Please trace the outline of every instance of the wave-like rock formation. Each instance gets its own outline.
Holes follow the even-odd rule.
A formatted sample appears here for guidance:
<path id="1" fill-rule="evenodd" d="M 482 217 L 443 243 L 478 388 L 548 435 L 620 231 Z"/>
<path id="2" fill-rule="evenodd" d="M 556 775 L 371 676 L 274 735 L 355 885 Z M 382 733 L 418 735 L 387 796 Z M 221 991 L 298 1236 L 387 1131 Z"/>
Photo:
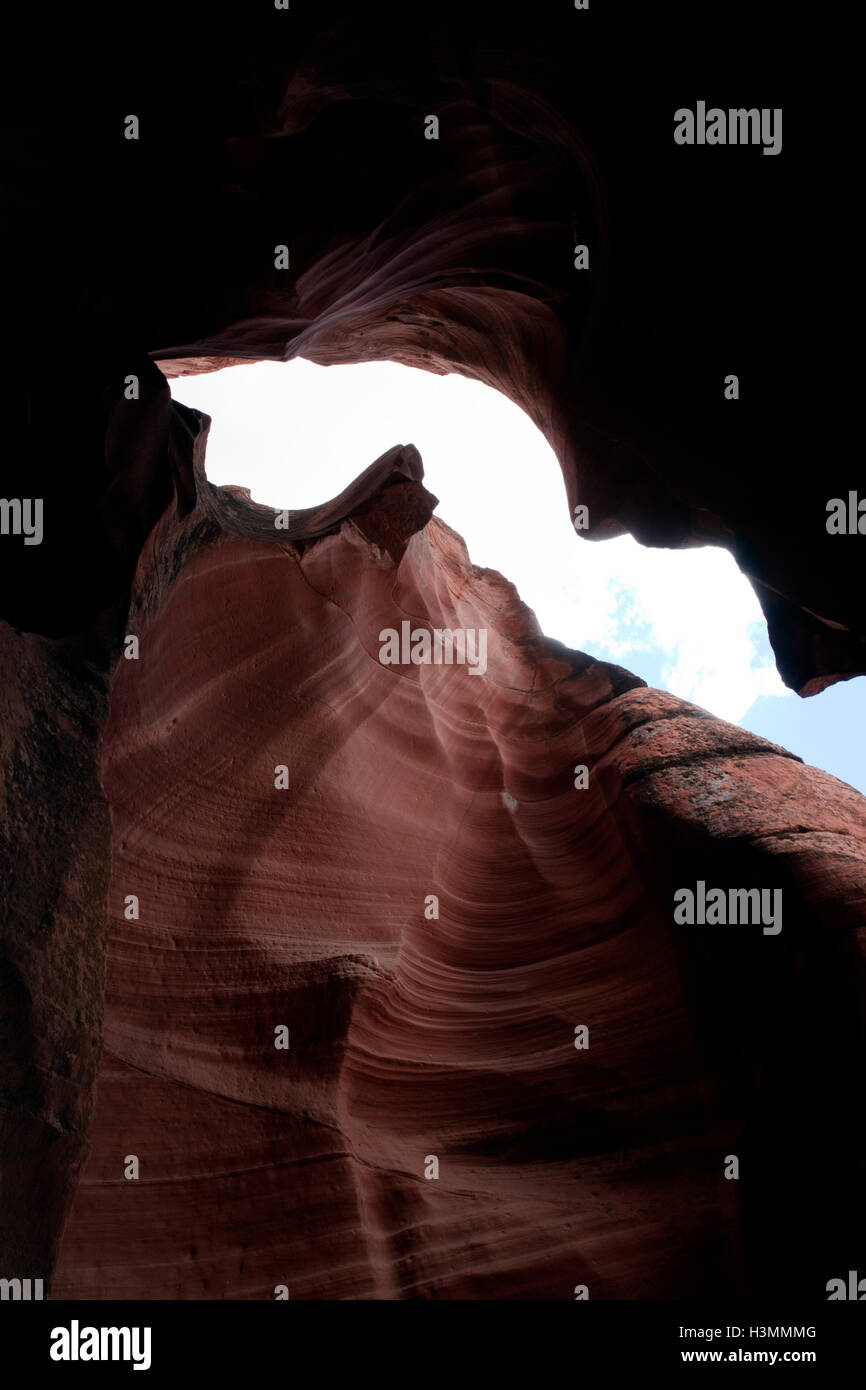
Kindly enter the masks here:
<path id="1" fill-rule="evenodd" d="M 144 548 L 129 621 L 141 655 L 121 663 L 114 682 L 103 772 L 113 823 L 105 1034 L 91 1149 L 61 1246 L 55 1298 L 268 1298 L 283 1284 L 294 1298 L 571 1298 L 580 1284 L 595 1298 L 660 1298 L 819 1290 L 852 1253 L 851 1208 L 862 1162 L 848 1146 L 852 1118 L 836 1059 L 857 1045 L 863 970 L 856 942 L 866 906 L 866 828 L 860 795 L 781 750 L 613 667 L 546 639 L 505 578 L 471 566 L 461 539 L 431 513 L 415 450 L 392 449 L 355 488 L 353 511 L 322 533 L 321 517 L 299 517 L 291 541 L 242 493 L 200 483 L 203 505 L 186 518 L 167 514 Z M 701 878 L 714 885 L 783 888 L 784 930 L 673 926 L 673 889 Z M 382 665 L 380 634 L 408 619 L 414 628 L 487 630 L 487 665 Z M 728 1154 L 742 1162 L 740 1182 L 725 1179 Z M 123 1176 L 131 1155 L 140 1162 L 138 1181 Z"/>
<path id="2" fill-rule="evenodd" d="M 681 59 L 695 24 L 693 5 L 594 5 L 580 13 L 566 0 L 538 0 L 532 8 L 438 2 L 419 40 L 416 7 L 335 1 L 327 6 L 260 7 L 227 25 L 191 6 L 192 34 L 184 34 L 185 5 L 172 2 L 160 26 L 158 0 L 113 65 L 79 33 L 73 66 L 64 47 L 54 68 L 40 35 L 38 82 L 17 52 L 2 90 L 15 115 L 7 261 L 17 269 L 5 302 L 8 495 L 46 497 L 53 544 L 24 558 L 18 548 L 0 547 L 7 616 L 17 626 L 61 636 L 87 627 L 130 582 L 142 541 L 189 470 L 152 384 L 154 357 L 176 372 L 232 361 L 305 357 L 324 363 L 390 358 L 437 371 L 457 370 L 495 385 L 527 410 L 559 455 L 571 505 L 588 504 L 590 539 L 630 532 L 648 546 L 726 545 L 757 588 L 784 680 L 804 694 L 866 670 L 858 540 L 826 534 L 827 498 L 848 496 L 851 451 L 821 401 L 841 399 L 846 367 L 833 359 L 834 336 L 807 328 L 803 260 L 829 268 L 835 258 L 813 225 L 802 248 L 802 188 L 813 182 L 820 112 L 783 135 L 783 150 L 679 147 L 673 140 L 674 111 L 699 99 L 777 107 L 782 99 L 768 88 L 790 15 L 771 3 L 749 10 L 747 43 L 737 22 L 719 23 L 695 73 Z M 56 262 L 76 268 L 63 282 L 62 319 L 76 346 L 55 373 L 45 361 L 46 325 L 58 324 Z M 57 134 L 58 111 L 77 138 L 74 161 Z M 144 378 L 137 403 L 123 396 L 128 374 Z M 810 353 L 805 386 L 802 343 L 822 340 L 822 353 Z M 727 374 L 739 375 L 740 399 L 724 399 Z M 126 139 L 126 112 L 139 118 L 138 139 Z M 587 246 L 588 269 L 575 269 L 575 246 Z M 438 139 L 424 138 L 428 114 L 439 119 Z M 80 213 L 64 217 L 59 248 L 57 204 Z M 276 269 L 278 246 L 289 252 L 288 268 Z"/>
<path id="3" fill-rule="evenodd" d="M 44 502 L 43 543 L 0 534 L 0 911 L 0 1277 L 53 1277 L 57 1294 L 262 1296 L 285 1282 L 294 1297 L 567 1297 L 577 1284 L 602 1297 L 809 1290 L 855 1263 L 863 1173 L 851 1135 L 862 1051 L 863 802 L 847 787 L 623 673 L 544 639 L 506 581 L 472 568 L 458 539 L 434 518 L 415 451 L 395 448 L 332 503 L 293 517 L 288 533 L 240 493 L 206 485 L 201 416 L 171 399 L 164 376 L 301 354 L 323 364 L 384 358 L 485 380 L 517 401 L 549 439 L 562 465 L 569 506 L 587 505 L 591 540 L 630 532 L 648 546 L 726 545 L 757 590 L 783 679 L 804 696 L 865 670 L 861 537 L 827 535 L 826 502 L 853 488 L 844 403 L 852 373 L 810 301 L 841 302 L 835 179 L 821 181 L 821 217 L 809 216 L 808 192 L 840 139 L 835 106 L 784 125 L 784 151 L 676 146 L 672 113 L 701 99 L 779 107 L 772 84 L 789 15 L 771 4 L 723 16 L 693 69 L 694 6 L 441 3 L 219 7 L 152 2 L 145 15 L 55 14 L 3 54 L 3 498 Z M 671 894 L 696 882 L 784 889 L 783 932 L 674 928 Z M 377 633 L 403 620 L 490 630 L 488 670 L 382 665 Z M 727 1152 L 743 1159 L 739 1181 L 721 1178 Z M 126 633 L 140 636 L 139 660 L 122 659 Z M 496 488 L 495 458 L 477 461 Z"/>

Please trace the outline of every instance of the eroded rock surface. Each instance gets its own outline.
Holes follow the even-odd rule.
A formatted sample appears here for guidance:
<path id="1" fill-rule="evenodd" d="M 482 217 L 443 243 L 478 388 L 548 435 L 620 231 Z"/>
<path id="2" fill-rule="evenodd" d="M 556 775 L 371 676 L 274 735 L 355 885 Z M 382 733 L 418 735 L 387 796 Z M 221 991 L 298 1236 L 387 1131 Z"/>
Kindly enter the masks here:
<path id="1" fill-rule="evenodd" d="M 129 627 L 140 636 L 140 660 L 119 663 L 103 770 L 114 823 L 104 1055 L 89 1159 L 66 1230 L 54 1293 L 57 1298 L 267 1298 L 283 1283 L 294 1298 L 570 1298 L 580 1283 L 596 1298 L 732 1296 L 816 1287 L 849 1257 L 861 1162 L 851 1143 L 850 1058 L 862 1045 L 862 927 L 866 913 L 866 824 L 860 795 L 781 750 L 615 668 L 546 640 L 506 579 L 470 565 L 461 539 L 431 513 L 416 452 L 397 448 L 367 472 L 379 490 L 319 537 L 287 539 L 241 493 L 200 483 L 202 506 L 185 518 L 167 515 L 144 547 Z M 784 888 L 784 930 L 672 926 L 673 889 L 693 883 Z M 379 634 L 408 618 L 415 627 L 488 629 L 486 673 L 455 665 L 383 666 Z M 724 1180 L 725 1157 L 740 1155 L 741 1181 Z M 140 1180 L 124 1181 L 124 1161 L 138 1156 Z M 273 1046 L 278 1025 L 290 1028 L 289 1051 Z M 139 920 L 124 917 L 127 894 L 139 899 Z M 575 789 L 577 766 L 589 767 L 589 787 Z M 289 788 L 275 788 L 277 766 L 289 768 Z M 589 1048 L 575 1049 L 578 1026 L 589 1028 Z"/>
<path id="2" fill-rule="evenodd" d="M 562 464 L 570 505 L 587 504 L 591 539 L 630 532 L 647 545 L 724 544 L 757 587 L 783 679 L 805 694 L 866 669 L 859 538 L 827 535 L 827 500 L 857 486 L 849 461 L 857 454 L 837 337 L 811 325 L 817 299 L 827 300 L 839 243 L 821 246 L 822 229 L 844 224 L 828 213 L 810 224 L 809 264 L 824 266 L 820 297 L 803 269 L 802 192 L 839 133 L 833 128 L 817 152 L 822 112 L 784 125 L 783 151 L 681 147 L 674 142 L 674 112 L 697 99 L 690 59 L 695 7 L 673 0 L 661 14 L 643 4 L 595 5 L 581 13 L 565 0 L 517 6 L 441 2 L 424 22 L 405 4 L 258 7 L 229 23 L 173 0 L 160 22 L 158 1 L 114 64 L 105 64 L 101 41 L 85 42 L 92 17 L 70 12 L 77 62 L 38 39 L 38 78 L 17 49 L 2 88 L 14 116 L 10 142 L 7 328 L 7 495 L 45 497 L 48 543 L 31 556 L 0 548 L 3 615 L 20 627 L 60 636 L 86 628 L 129 584 L 144 536 L 189 474 L 180 421 L 166 422 L 150 363 L 178 372 L 229 361 L 307 357 L 326 363 L 390 358 L 435 371 L 456 370 L 496 386 L 522 406 L 551 442 Z M 737 23 L 714 25 L 712 44 L 701 44 L 700 90 L 721 100 L 781 106 L 771 87 L 788 12 L 767 3 L 750 11 L 748 43 Z M 70 343 L 59 371 L 46 360 L 46 341 Z M 124 138 L 125 112 L 138 114 L 140 139 Z M 74 157 L 58 133 L 58 111 L 75 138 Z M 140 401 L 124 398 L 128 375 L 141 377 Z M 729 372 L 741 382 L 737 402 L 723 394 Z M 439 119 L 439 139 L 424 138 L 428 114 Z M 575 269 L 575 247 L 587 247 L 588 269 Z M 290 265 L 277 270 L 275 249 L 285 246 Z"/>
<path id="3" fill-rule="evenodd" d="M 323 363 L 385 358 L 480 378 L 519 402 L 558 452 L 570 505 L 587 504 L 592 539 L 629 531 L 647 545 L 725 544 L 757 587 L 783 679 L 803 694 L 866 670 L 860 538 L 827 536 L 826 501 L 852 487 L 854 366 L 814 305 L 843 303 L 838 200 L 851 178 L 822 178 L 820 218 L 803 199 L 840 144 L 835 104 L 786 124 L 785 151 L 678 149 L 672 112 L 704 95 L 777 106 L 778 45 L 791 17 L 768 4 L 716 29 L 693 74 L 694 6 L 437 4 L 419 41 L 417 5 L 219 8 L 154 3 L 127 28 L 93 8 L 44 16 L 3 54 L 4 497 L 44 499 L 44 543 L 0 545 L 4 925 L 0 955 L 0 1276 L 48 1278 L 84 1152 L 98 1059 L 106 914 L 109 920 L 107 1030 L 91 1159 L 63 1243 L 57 1292 L 261 1296 L 283 1279 L 298 1297 L 559 1296 L 586 1280 L 596 1296 L 804 1288 L 855 1263 L 862 1182 L 851 1120 L 861 1067 L 862 801 L 839 783 L 613 669 L 544 641 L 504 580 L 471 571 L 460 543 L 429 512 L 416 456 L 399 449 L 330 507 L 312 509 L 282 542 L 247 498 L 202 486 L 200 416 L 171 400 L 163 374 L 301 354 Z M 671 891 L 698 879 L 784 886 L 791 908 L 780 938 L 672 933 Z M 405 610 L 420 619 L 490 626 L 488 674 L 382 668 L 372 626 Z M 110 893 L 107 803 L 99 785 L 108 673 L 120 650 L 135 576 L 134 616 L 144 652 L 118 669 L 104 777 L 114 819 Z M 748 1158 L 739 1184 L 719 1182 L 721 1155 L 735 1143 Z M 288 1056 L 270 1055 L 267 1037 L 284 1012 L 294 1033 Z M 141 1148 L 141 1182 L 123 1182 L 122 1158 Z M 568 1047 L 584 1017 L 594 1039 L 586 1053 Z M 570 765 L 591 765 L 589 790 L 570 787 Z M 423 1178 L 424 1154 L 442 1151 L 439 1181 Z M 291 766 L 291 789 L 272 788 L 276 762 Z M 143 904 L 137 923 L 121 916 L 128 892 Z M 727 373 L 740 375 L 740 400 L 723 399 Z M 124 139 L 126 112 L 140 118 L 140 140 Z M 422 914 L 429 893 L 441 897 L 438 921 Z M 575 245 L 589 247 L 589 271 L 575 269 Z"/>

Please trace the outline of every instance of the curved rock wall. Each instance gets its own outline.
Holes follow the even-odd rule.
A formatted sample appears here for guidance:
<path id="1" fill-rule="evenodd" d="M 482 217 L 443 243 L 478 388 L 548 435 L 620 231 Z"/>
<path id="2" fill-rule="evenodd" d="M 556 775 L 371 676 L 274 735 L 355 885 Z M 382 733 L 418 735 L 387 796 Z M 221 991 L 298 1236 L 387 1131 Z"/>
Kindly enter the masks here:
<path id="1" fill-rule="evenodd" d="M 142 26 L 114 66 L 80 39 L 75 67 L 40 50 L 39 82 L 17 61 L 3 90 L 15 113 L 16 150 L 8 201 L 12 280 L 7 307 L 10 495 L 46 497 L 54 543 L 26 562 L 17 551 L 0 551 L 6 617 L 16 625 L 57 636 L 85 629 L 129 584 L 143 539 L 171 497 L 171 481 L 189 487 L 188 459 L 164 420 L 148 358 L 177 371 L 208 361 L 308 356 L 321 363 L 387 357 L 435 370 L 458 370 L 496 385 L 524 407 L 550 440 L 563 466 L 570 506 L 588 504 L 591 539 L 630 531 L 645 545 L 725 544 L 757 587 L 783 678 L 804 695 L 866 669 L 858 539 L 826 534 L 827 500 L 853 488 L 842 407 L 830 418 L 846 369 L 828 336 L 809 326 L 817 295 L 804 268 L 821 263 L 828 284 L 834 254 L 811 223 L 803 248 L 803 187 L 812 187 L 821 113 L 784 132 L 782 152 L 767 158 L 759 148 L 686 148 L 673 142 L 674 112 L 705 96 L 777 108 L 778 39 L 791 17 L 770 3 L 749 13 L 747 43 L 737 22 L 720 22 L 692 69 L 693 6 L 598 5 L 583 13 L 561 0 L 540 0 L 531 8 L 440 3 L 419 32 L 414 7 L 329 3 L 328 12 L 263 9 L 227 26 L 193 6 L 187 42 L 182 3 Z M 57 374 L 45 370 L 46 325 L 57 323 L 58 210 L 63 210 L 64 324 L 74 325 L 75 350 Z M 57 137 L 58 111 L 77 136 L 74 161 Z M 130 410 L 123 387 L 128 374 L 142 377 L 141 400 Z M 141 120 L 139 140 L 123 138 L 126 111 Z M 740 400 L 724 399 L 727 374 L 739 375 Z M 806 384 L 801 344 L 822 340 L 822 353 L 809 353 Z M 589 269 L 575 269 L 575 246 L 588 247 Z M 439 119 L 439 139 L 424 138 L 428 114 Z M 277 246 L 289 250 L 288 268 L 275 268 Z"/>
<path id="2" fill-rule="evenodd" d="M 113 827 L 105 1045 L 89 1159 L 66 1230 L 53 1296 L 63 1298 L 269 1298 L 280 1284 L 295 1298 L 573 1298 L 579 1284 L 594 1298 L 662 1298 L 815 1290 L 852 1256 L 860 1162 L 847 1146 L 852 1122 L 839 1057 L 862 1044 L 862 965 L 858 944 L 866 885 L 866 826 L 858 794 L 776 748 L 610 666 L 546 640 L 506 579 L 470 565 L 461 539 L 434 517 L 415 450 L 394 450 L 368 472 L 375 492 L 318 539 L 285 540 L 239 492 L 201 485 L 207 504 L 183 520 L 166 517 L 145 547 L 132 605 L 141 658 L 119 663 L 103 768 Z M 722 886 L 784 888 L 784 930 L 673 925 L 673 888 L 701 879 Z M 379 634 L 408 619 L 416 627 L 487 630 L 487 667 L 381 664 Z M 724 1179 L 728 1154 L 743 1161 L 741 1182 Z M 138 1182 L 123 1179 L 131 1154 L 141 1162 Z M 139 919 L 125 917 L 127 894 L 139 898 Z M 289 1050 L 274 1047 L 279 1025 L 289 1028 Z"/>
<path id="3" fill-rule="evenodd" d="M 201 417 L 171 400 L 163 373 L 302 354 L 324 363 L 382 357 L 484 379 L 519 402 L 558 451 L 570 505 L 587 504 L 592 539 L 630 531 L 646 545 L 725 544 L 757 587 L 783 679 L 804 695 L 865 670 L 860 537 L 826 534 L 826 501 L 851 489 L 853 368 L 820 317 L 840 292 L 840 179 L 821 174 L 840 143 L 835 103 L 786 121 L 784 153 L 675 146 L 672 112 L 700 99 L 778 107 L 778 53 L 791 16 L 770 4 L 726 16 L 699 41 L 692 6 L 440 3 L 428 14 L 400 4 L 219 8 L 153 2 L 145 15 L 54 14 L 3 52 L 4 497 L 44 500 L 43 544 L 0 543 L 4 917 L 0 951 L 0 1275 L 48 1279 L 85 1149 L 100 1045 L 106 903 L 109 917 L 106 1036 L 91 1157 L 63 1243 L 57 1292 L 259 1296 L 284 1278 L 297 1296 L 564 1296 L 581 1281 L 600 1296 L 806 1288 L 852 1263 L 863 1182 L 851 1129 L 861 1038 L 862 803 L 847 787 L 621 673 L 542 640 L 505 581 L 472 570 L 457 539 L 430 516 L 417 455 L 396 448 L 330 506 L 311 509 L 280 542 L 262 508 L 203 484 Z M 782 886 L 789 907 L 780 937 L 674 931 L 673 890 L 714 876 L 720 884 Z M 405 610 L 425 624 L 447 619 L 491 630 L 485 675 L 382 667 L 373 628 Z M 111 887 L 101 763 L 108 679 L 130 621 L 143 640 L 139 662 L 120 661 L 103 768 L 113 819 Z M 728 1145 L 748 1156 L 739 1185 L 718 1179 Z M 287 1056 L 267 1050 L 283 1011 L 294 1041 Z M 141 1149 L 141 1181 L 124 1181 L 123 1158 Z M 589 789 L 568 786 L 579 759 L 591 767 Z M 289 790 L 272 787 L 278 760 L 292 768 Z M 723 399 L 727 373 L 740 375 L 740 400 Z M 569 1046 L 585 1015 L 590 1049 Z M 139 117 L 140 139 L 124 139 L 127 112 Z"/>

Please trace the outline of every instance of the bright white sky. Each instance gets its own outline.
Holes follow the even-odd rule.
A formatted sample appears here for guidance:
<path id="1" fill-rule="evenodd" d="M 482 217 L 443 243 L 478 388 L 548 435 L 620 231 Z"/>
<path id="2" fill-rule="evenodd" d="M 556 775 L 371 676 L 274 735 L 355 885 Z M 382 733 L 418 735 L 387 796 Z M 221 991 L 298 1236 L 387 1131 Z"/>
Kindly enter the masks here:
<path id="1" fill-rule="evenodd" d="M 776 672 L 758 599 L 727 551 L 711 548 L 677 551 L 643 548 L 630 537 L 595 543 L 581 539 L 571 525 L 560 467 L 547 442 L 526 415 L 499 392 L 455 374 L 443 377 L 388 362 L 326 367 L 298 359 L 288 363 L 260 363 L 170 382 L 174 397 L 213 416 L 205 466 L 212 483 L 246 486 L 257 502 L 293 510 L 333 498 L 366 466 L 395 444 L 415 444 L 425 464 L 425 485 L 441 500 L 436 513 L 464 537 L 473 563 L 502 571 L 537 615 L 543 631 L 571 646 L 628 668 L 649 682 L 779 743 L 856 786 L 866 787 L 866 764 L 855 770 L 849 752 L 827 729 L 855 699 L 862 722 L 862 678 L 804 702 L 786 689 Z"/>

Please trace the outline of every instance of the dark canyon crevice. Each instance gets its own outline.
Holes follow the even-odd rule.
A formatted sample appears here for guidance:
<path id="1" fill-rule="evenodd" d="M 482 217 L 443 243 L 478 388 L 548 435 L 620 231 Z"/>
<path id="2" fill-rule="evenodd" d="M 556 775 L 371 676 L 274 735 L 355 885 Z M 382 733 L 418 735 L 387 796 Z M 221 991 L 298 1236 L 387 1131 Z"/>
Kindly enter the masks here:
<path id="1" fill-rule="evenodd" d="M 598 1297 L 746 1296 L 822 1287 L 862 1250 L 862 1163 L 854 1102 L 863 1048 L 864 801 L 846 785 L 618 669 L 545 639 L 505 578 L 471 566 L 459 538 L 435 517 L 417 451 L 397 445 L 333 502 L 294 515 L 287 535 L 239 490 L 213 489 L 204 477 L 205 419 L 172 399 L 164 376 L 300 355 L 323 364 L 381 359 L 474 377 L 508 394 L 545 433 L 562 465 L 569 506 L 588 505 L 591 541 L 629 532 L 647 546 L 725 545 L 756 588 L 783 680 L 804 696 L 866 670 L 860 539 L 826 534 L 826 501 L 852 487 L 842 355 L 809 318 L 835 291 L 834 186 L 827 178 L 810 261 L 796 261 L 804 206 L 812 207 L 819 114 L 786 127 L 786 151 L 680 149 L 671 140 L 672 111 L 699 98 L 781 107 L 767 82 L 786 12 L 767 5 L 696 48 L 691 8 L 540 3 L 527 7 L 334 5 L 249 14 L 154 3 L 131 36 L 98 12 L 64 14 L 5 47 L 2 62 L 4 497 L 44 498 L 44 543 L 0 542 L 0 789 L 3 908 L 0 961 L 0 1275 L 54 1278 L 54 1297 L 264 1297 L 281 1281 L 299 1298 L 566 1298 L 582 1282 Z M 670 922 L 673 889 L 696 880 L 784 889 L 783 935 L 677 933 Z M 490 629 L 488 673 L 381 666 L 376 634 L 401 619 Z M 744 1156 L 741 1183 L 721 1179 L 729 1151 Z M 126 1153 L 141 1153 L 142 1181 L 122 1181 Z M 140 661 L 120 658 L 126 633 L 140 635 Z M 288 1055 L 271 1044 L 279 1022 L 293 1032 Z M 594 1039 L 587 1053 L 570 1046 L 581 1022 Z M 724 399 L 726 373 L 740 375 L 741 399 Z M 442 1159 L 438 1184 L 422 1176 L 429 1153 Z M 128 112 L 140 116 L 141 139 L 123 139 Z M 276 763 L 290 766 L 291 788 L 274 789 Z M 573 788 L 577 763 L 590 765 L 590 789 Z M 575 270 L 575 244 L 589 246 L 590 270 Z M 140 897 L 140 919 L 124 918 L 125 895 Z M 424 140 L 427 114 L 438 115 L 440 139 Z M 496 458 L 477 461 L 495 491 Z"/>

